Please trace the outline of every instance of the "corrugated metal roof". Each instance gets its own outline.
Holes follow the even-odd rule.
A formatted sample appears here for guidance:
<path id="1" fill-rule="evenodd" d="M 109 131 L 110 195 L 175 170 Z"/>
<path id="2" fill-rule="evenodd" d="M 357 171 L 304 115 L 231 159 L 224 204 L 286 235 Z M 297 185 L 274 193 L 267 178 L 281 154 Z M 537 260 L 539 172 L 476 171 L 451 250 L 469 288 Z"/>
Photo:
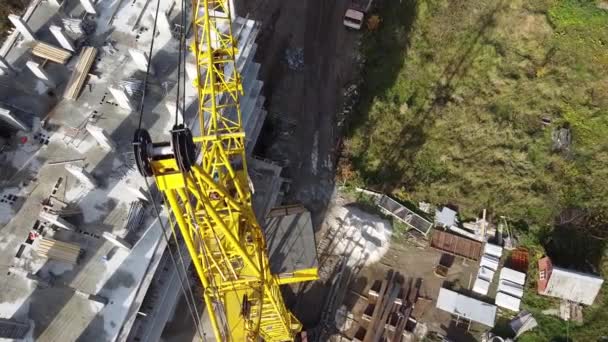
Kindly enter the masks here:
<path id="1" fill-rule="evenodd" d="M 441 288 L 438 297 L 436 307 L 447 312 L 457 315 L 460 317 L 483 324 L 490 327 L 494 327 L 497 307 L 494 305 L 483 302 L 476 299 L 465 296 L 445 288 Z"/>
<path id="2" fill-rule="evenodd" d="M 591 305 L 595 299 L 604 281 L 602 278 L 592 275 L 569 270 L 557 267 L 554 267 L 551 274 L 547 285 L 543 293 L 546 295 L 566 299 L 571 301 L 588 305 Z"/>
<path id="3" fill-rule="evenodd" d="M 457 235 L 445 232 L 439 230 L 435 230 L 431 239 L 431 247 L 459 256 L 469 259 L 477 261 L 480 257 L 482 246 L 480 242 L 461 237 Z"/>

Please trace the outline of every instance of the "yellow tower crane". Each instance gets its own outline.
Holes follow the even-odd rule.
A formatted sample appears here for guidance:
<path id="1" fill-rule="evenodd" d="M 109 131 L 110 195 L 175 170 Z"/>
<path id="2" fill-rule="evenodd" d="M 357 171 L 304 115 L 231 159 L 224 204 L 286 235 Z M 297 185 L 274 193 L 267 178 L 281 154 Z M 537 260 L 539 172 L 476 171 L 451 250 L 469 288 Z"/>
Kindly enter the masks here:
<path id="1" fill-rule="evenodd" d="M 210 322 L 218 341 L 292 341 L 301 327 L 300 321 L 285 307 L 279 285 L 318 279 L 317 269 L 313 268 L 277 275 L 271 273 L 265 238 L 253 211 L 245 151 L 245 135 L 239 105 L 242 85 L 235 61 L 237 43 L 233 35 L 231 11 L 228 2 L 215 0 L 192 0 L 194 38 L 190 48 L 196 59 L 198 77 L 194 84 L 199 96 L 198 129 L 191 129 L 182 124 L 173 126 L 170 142 L 153 143 L 147 131 L 140 128 L 134 133 L 134 152 L 138 169 L 145 177 L 153 177 L 180 231 L 198 276 L 204 288 L 203 296 Z M 193 136 L 193 132 L 200 131 L 200 135 Z"/>

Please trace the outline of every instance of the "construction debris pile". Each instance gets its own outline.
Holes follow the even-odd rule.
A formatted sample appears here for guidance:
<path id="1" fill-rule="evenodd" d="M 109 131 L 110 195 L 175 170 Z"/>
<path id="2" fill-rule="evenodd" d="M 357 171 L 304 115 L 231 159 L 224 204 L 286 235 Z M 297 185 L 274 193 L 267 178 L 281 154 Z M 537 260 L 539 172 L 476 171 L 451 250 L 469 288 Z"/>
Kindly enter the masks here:
<path id="1" fill-rule="evenodd" d="M 423 283 L 421 279 L 410 279 L 406 282 L 403 275 L 391 270 L 387 274 L 386 279 L 375 282 L 368 292 L 367 301 L 367 306 L 361 317 L 361 323 L 353 340 L 363 342 L 389 341 L 398 342 L 405 338 L 411 338 L 416 330 L 417 324 L 417 318 L 421 316 L 430 300 L 418 296 Z M 425 327 L 417 329 L 425 334 Z"/>
<path id="2" fill-rule="evenodd" d="M 387 221 L 382 219 L 375 215 L 367 213 L 360 209 L 354 206 L 335 206 L 327 215 L 326 222 L 329 228 L 328 234 L 335 236 L 334 241 L 330 249 L 334 255 L 343 255 L 347 257 L 349 266 L 353 266 L 361 264 L 369 265 L 379 261 L 389 248 L 392 231 L 391 224 Z"/>

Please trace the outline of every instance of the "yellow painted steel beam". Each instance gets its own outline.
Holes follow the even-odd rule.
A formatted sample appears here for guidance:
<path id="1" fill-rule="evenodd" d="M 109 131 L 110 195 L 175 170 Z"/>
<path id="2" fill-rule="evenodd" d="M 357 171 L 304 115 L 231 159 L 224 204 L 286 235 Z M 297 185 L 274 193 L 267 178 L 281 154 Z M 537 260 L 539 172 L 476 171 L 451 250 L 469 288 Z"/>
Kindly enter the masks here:
<path id="1" fill-rule="evenodd" d="M 257 341 L 261 338 L 267 341 L 292 341 L 302 325 L 285 307 L 279 285 L 317 279 L 317 269 L 309 269 L 278 275 L 271 274 L 265 238 L 252 210 L 245 151 L 245 136 L 239 104 L 239 98 L 243 88 L 235 61 L 236 43 L 231 31 L 232 17 L 227 2 L 212 0 L 193 0 L 194 41 L 191 48 L 196 58 L 197 77 L 193 84 L 198 90 L 200 135 L 192 140 L 201 147 L 201 164 L 194 165 L 189 172 L 181 172 L 174 157 L 150 161 L 156 183 L 171 211 L 187 247 L 197 274 L 204 288 L 203 297 L 217 341 Z"/>

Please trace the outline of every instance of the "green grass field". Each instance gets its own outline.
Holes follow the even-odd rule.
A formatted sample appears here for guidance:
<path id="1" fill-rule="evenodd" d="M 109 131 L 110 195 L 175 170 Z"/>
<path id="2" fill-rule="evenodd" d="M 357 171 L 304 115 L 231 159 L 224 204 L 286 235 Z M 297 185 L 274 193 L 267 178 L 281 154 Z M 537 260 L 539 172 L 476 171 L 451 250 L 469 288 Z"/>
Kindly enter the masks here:
<path id="1" fill-rule="evenodd" d="M 547 244 L 555 226 L 565 227 L 585 238 L 572 240 L 570 250 L 587 249 L 589 241 L 598 246 L 592 261 L 597 270 L 603 270 L 604 238 L 608 237 L 608 38 L 608 11 L 601 8 L 599 1 L 563 0 L 498 1 L 444 0 L 382 1 L 377 11 L 383 20 L 379 31 L 365 33 L 362 46 L 366 61 L 358 114 L 349 122 L 345 144 L 341 175 L 347 183 L 367 186 L 405 200 L 457 205 L 463 218 L 476 217 L 483 208 L 489 209 L 491 217 L 506 216 L 516 224 L 521 235 L 531 236 L 537 247 Z M 586 324 L 582 327 L 568 326 L 557 318 L 541 316 L 542 327 L 522 340 L 531 341 L 563 340 L 567 335 L 578 341 L 594 340 L 608 334 L 608 304 L 604 290 L 596 304 L 585 311 Z M 571 131 L 572 143 L 567 149 L 555 150 L 552 136 L 559 128 Z M 572 257 L 589 258 L 588 252 Z M 535 301 L 533 297 L 528 307 L 534 310 Z"/>

